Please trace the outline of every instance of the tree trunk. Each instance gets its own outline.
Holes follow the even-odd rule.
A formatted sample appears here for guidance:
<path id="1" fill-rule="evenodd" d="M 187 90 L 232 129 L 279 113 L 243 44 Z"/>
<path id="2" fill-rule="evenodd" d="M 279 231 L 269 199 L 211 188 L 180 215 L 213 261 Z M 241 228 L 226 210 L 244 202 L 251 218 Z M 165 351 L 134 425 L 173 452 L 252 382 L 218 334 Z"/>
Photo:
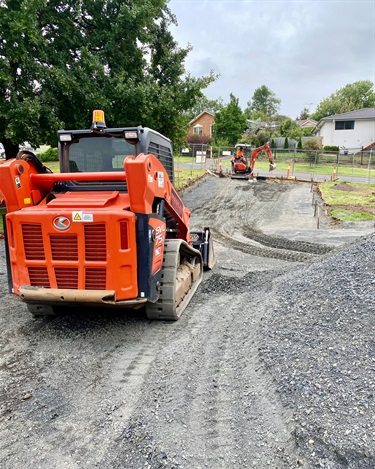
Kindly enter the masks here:
<path id="1" fill-rule="evenodd" d="M 15 158 L 17 154 L 19 151 L 19 145 L 17 144 L 12 143 L 11 140 L 7 139 L 4 139 L 2 142 L 4 147 L 6 156 L 6 160 L 13 158 Z"/>

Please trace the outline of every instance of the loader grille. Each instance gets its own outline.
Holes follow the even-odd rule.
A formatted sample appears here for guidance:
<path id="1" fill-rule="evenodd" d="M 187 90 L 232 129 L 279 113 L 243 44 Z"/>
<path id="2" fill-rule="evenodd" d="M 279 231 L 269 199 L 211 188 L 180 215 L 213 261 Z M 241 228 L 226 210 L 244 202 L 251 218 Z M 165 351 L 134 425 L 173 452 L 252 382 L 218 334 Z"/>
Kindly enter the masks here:
<path id="1" fill-rule="evenodd" d="M 76 235 L 66 235 L 62 236 L 56 235 L 50 235 L 50 240 L 52 256 L 52 260 L 63 261 L 78 261 L 78 239 Z"/>
<path id="2" fill-rule="evenodd" d="M 31 286 L 50 288 L 50 282 L 49 280 L 47 268 L 45 267 L 32 266 L 28 267 L 28 271 L 30 283 Z"/>
<path id="3" fill-rule="evenodd" d="M 103 264 L 107 261 L 107 255 L 106 224 L 91 224 L 82 226 L 84 239 L 80 241 L 80 235 L 72 233 L 50 233 L 46 242 L 47 255 L 45 252 L 41 224 L 26 224 L 22 224 L 23 243 L 25 252 L 26 264 L 41 263 L 45 265 L 27 265 L 30 286 L 50 288 L 69 289 L 105 290 L 107 281 L 107 266 Z M 101 266 L 87 265 L 81 263 L 96 263 L 101 262 Z"/>
<path id="4" fill-rule="evenodd" d="M 55 273 L 57 288 L 62 289 L 78 289 L 78 268 L 55 267 Z"/>
<path id="5" fill-rule="evenodd" d="M 84 229 L 85 241 L 85 257 L 86 261 L 106 261 L 107 259 L 106 227 L 105 224 L 99 224 L 95 225 L 85 225 Z"/>
<path id="6" fill-rule="evenodd" d="M 42 228 L 40 224 L 22 224 L 22 229 L 23 241 L 25 252 L 25 256 L 27 260 L 45 260 L 45 256 L 43 240 L 42 233 Z"/>
<path id="7" fill-rule="evenodd" d="M 85 278 L 85 290 L 106 290 L 106 269 L 102 268 L 87 268 Z"/>

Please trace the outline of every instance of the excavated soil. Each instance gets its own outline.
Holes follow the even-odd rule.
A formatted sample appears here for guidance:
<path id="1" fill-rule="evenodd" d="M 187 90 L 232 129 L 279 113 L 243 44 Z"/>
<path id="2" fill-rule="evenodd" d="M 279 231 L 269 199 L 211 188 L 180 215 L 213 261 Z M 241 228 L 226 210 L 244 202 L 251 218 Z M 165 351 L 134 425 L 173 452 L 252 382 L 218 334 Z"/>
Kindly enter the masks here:
<path id="1" fill-rule="evenodd" d="M 53 318 L 34 320 L 20 301 L 7 290 L 4 241 L 0 241 L 0 295 L 2 306 L 0 318 L 0 467 L 7 469 L 22 468 L 63 469 L 213 468 L 371 468 L 375 466 L 374 445 L 374 341 L 373 300 L 375 245 L 373 223 L 332 223 L 322 202 L 309 184 L 268 181 L 251 182 L 209 177 L 183 193 L 183 201 L 192 211 L 192 229 L 210 228 L 215 241 L 216 263 L 212 271 L 207 273 L 191 303 L 179 321 L 174 323 L 149 321 L 143 312 L 71 311 Z"/>

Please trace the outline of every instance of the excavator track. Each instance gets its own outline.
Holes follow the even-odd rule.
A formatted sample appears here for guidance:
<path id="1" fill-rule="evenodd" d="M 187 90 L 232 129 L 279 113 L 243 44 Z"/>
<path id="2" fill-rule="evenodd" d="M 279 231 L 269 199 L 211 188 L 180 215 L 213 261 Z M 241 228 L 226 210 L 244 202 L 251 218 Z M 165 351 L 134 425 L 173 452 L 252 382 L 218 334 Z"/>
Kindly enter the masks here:
<path id="1" fill-rule="evenodd" d="M 202 280 L 203 274 L 203 263 L 201 253 L 197 250 L 188 245 L 185 241 L 177 239 L 165 240 L 163 267 L 159 300 L 155 303 L 147 303 L 146 308 L 146 313 L 148 318 L 154 320 L 167 320 L 174 321 L 178 320 L 186 308 L 195 292 Z"/>

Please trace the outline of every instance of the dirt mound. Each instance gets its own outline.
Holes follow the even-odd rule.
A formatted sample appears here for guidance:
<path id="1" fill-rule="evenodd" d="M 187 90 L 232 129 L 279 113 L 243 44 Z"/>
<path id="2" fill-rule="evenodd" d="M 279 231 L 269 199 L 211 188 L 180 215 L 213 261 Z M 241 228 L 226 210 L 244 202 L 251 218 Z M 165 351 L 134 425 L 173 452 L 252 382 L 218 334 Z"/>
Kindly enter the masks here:
<path id="1" fill-rule="evenodd" d="M 332 186 L 331 189 L 346 192 L 350 192 L 367 193 L 368 191 L 371 195 L 372 194 L 374 193 L 371 191 L 369 192 L 369 188 L 366 186 L 356 186 L 350 183 L 346 182 L 342 182 Z"/>
<path id="2" fill-rule="evenodd" d="M 336 184 L 332 187 L 333 190 L 337 190 L 351 192 L 358 190 L 359 188 L 352 186 L 345 182 L 340 183 Z"/>

